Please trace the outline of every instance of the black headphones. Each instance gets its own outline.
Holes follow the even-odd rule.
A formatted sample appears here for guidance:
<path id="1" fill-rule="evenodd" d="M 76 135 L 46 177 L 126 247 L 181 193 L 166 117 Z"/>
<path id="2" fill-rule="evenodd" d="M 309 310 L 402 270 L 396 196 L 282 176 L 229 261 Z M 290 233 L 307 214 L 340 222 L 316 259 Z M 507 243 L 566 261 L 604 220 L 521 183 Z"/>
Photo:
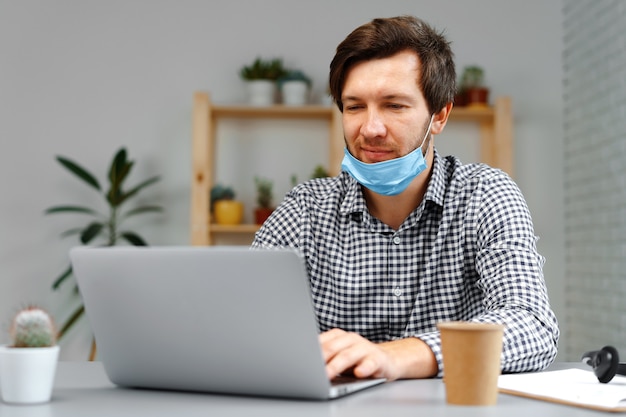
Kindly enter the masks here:
<path id="1" fill-rule="evenodd" d="M 626 375 L 626 363 L 620 363 L 618 352 L 613 346 L 606 346 L 598 351 L 590 351 L 583 354 L 581 360 L 592 367 L 595 375 L 601 383 L 607 383 L 612 380 L 615 375 Z"/>

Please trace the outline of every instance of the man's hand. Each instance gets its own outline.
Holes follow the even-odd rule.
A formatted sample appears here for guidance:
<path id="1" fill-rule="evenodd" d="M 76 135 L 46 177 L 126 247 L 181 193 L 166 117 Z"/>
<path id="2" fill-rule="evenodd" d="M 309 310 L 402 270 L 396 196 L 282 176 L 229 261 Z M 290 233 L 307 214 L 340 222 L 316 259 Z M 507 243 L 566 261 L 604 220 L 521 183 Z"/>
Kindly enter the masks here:
<path id="1" fill-rule="evenodd" d="M 371 377 L 378 378 L 383 377 L 390 381 L 405 378 L 425 378 L 434 376 L 439 372 L 434 355 L 428 346 L 418 338 L 409 338 L 376 344 L 355 333 L 347 332 L 340 329 L 333 329 L 319 335 L 326 366 L 326 370 L 330 380 L 345 371 L 351 370 L 357 378 L 363 378 Z"/>

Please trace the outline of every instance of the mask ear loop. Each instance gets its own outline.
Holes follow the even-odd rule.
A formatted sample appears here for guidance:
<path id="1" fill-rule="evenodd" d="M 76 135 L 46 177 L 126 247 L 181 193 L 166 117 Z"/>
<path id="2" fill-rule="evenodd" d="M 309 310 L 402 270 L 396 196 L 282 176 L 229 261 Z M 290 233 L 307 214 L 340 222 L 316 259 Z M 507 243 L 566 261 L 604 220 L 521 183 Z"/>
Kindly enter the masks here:
<path id="1" fill-rule="evenodd" d="M 432 124 L 434 120 L 434 114 L 432 114 L 430 120 L 427 130 L 422 142 L 419 147 L 421 149 L 424 145 L 428 139 L 427 147 L 425 153 L 422 149 L 422 154 L 425 159 L 427 155 L 430 145 L 430 139 L 432 136 L 430 131 L 431 131 Z"/>

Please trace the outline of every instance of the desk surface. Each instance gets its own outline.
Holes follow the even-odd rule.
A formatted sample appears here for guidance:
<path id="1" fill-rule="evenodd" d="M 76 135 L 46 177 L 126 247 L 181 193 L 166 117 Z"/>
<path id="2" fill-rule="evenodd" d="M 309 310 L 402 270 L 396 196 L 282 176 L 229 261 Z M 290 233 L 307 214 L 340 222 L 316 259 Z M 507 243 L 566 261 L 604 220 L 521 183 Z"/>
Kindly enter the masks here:
<path id="1" fill-rule="evenodd" d="M 540 416 L 545 417 L 565 415 L 569 417 L 603 415 L 607 413 L 500 394 L 497 405 L 487 407 L 445 405 L 445 388 L 441 379 L 395 381 L 335 400 L 321 402 L 259 398 L 248 397 L 116 388 L 107 378 L 100 362 L 60 362 L 58 368 L 51 403 L 30 406 L 5 404 L 0 401 L 0 413 L 1 417 L 104 416 L 148 416 L 152 417 L 167 416 L 259 416 L 285 417 L 330 416 L 334 417 L 351 416 L 363 417 L 391 415 L 395 417 L 410 416 L 501 416 L 514 417 Z M 568 367 L 562 364 L 554 368 Z"/>

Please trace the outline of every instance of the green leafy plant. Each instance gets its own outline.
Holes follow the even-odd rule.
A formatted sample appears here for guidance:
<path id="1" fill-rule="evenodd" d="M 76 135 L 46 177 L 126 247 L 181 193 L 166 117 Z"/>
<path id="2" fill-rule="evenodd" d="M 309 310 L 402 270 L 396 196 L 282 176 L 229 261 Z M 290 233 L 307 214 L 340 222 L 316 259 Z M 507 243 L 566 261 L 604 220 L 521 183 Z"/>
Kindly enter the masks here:
<path id="1" fill-rule="evenodd" d="M 312 82 L 310 77 L 300 70 L 287 70 L 283 76 L 279 77 L 277 81 L 280 89 L 284 83 L 288 81 L 302 81 L 306 83 L 308 87 L 311 87 Z"/>
<path id="2" fill-rule="evenodd" d="M 273 199 L 273 181 L 263 178 L 255 177 L 255 183 L 257 191 L 257 199 L 256 199 L 258 207 L 263 208 L 271 208 Z"/>
<path id="3" fill-rule="evenodd" d="M 313 171 L 309 179 L 323 178 L 328 177 L 330 176 L 328 172 L 324 166 L 320 164 L 316 165 L 318 166 L 315 166 Z M 298 179 L 296 174 L 292 174 L 290 178 L 292 188 L 293 187 L 295 187 L 298 183 Z"/>
<path id="4" fill-rule="evenodd" d="M 328 172 L 324 167 L 324 166 L 320 164 L 315 167 L 313 172 L 311 176 L 311 179 L 320 178 L 324 178 L 329 176 Z"/>
<path id="5" fill-rule="evenodd" d="M 159 181 L 159 176 L 152 177 L 130 188 L 125 188 L 125 183 L 135 162 L 128 159 L 125 148 L 121 148 L 115 154 L 109 168 L 108 175 L 109 188 L 105 191 L 94 175 L 78 164 L 62 156 L 57 156 L 57 160 L 62 166 L 96 191 L 102 194 L 108 209 L 108 213 L 102 213 L 95 209 L 78 205 L 60 205 L 51 207 L 46 210 L 44 214 L 70 213 L 88 215 L 93 218 L 84 226 L 67 230 L 60 236 L 65 237 L 78 235 L 81 245 L 95 244 L 99 239 L 102 246 L 116 246 L 121 240 L 136 246 L 147 246 L 146 241 L 139 235 L 133 231 L 121 229 L 122 222 L 130 217 L 149 212 L 162 212 L 162 207 L 155 205 L 140 205 L 122 212 L 122 206 L 126 205 L 130 199 L 138 194 L 143 189 Z M 61 327 L 58 334 L 58 338 L 62 337 L 84 313 L 84 306 L 81 304 Z M 56 291 L 72 274 L 72 268 L 71 263 L 56 279 L 51 287 Z"/>
<path id="6" fill-rule="evenodd" d="M 49 347 L 56 345 L 56 330 L 54 322 L 48 312 L 40 308 L 33 306 L 29 306 L 17 312 L 11 322 L 9 332 L 11 340 L 11 347 L 20 348 Z"/>
<path id="7" fill-rule="evenodd" d="M 262 79 L 276 81 L 287 73 L 286 69 L 284 68 L 282 60 L 278 58 L 269 60 L 265 60 L 259 57 L 257 57 L 254 62 L 241 68 L 240 73 L 241 78 L 245 80 L 257 80 Z"/>
<path id="8" fill-rule="evenodd" d="M 219 184 L 215 184 L 211 189 L 210 194 L 210 209 L 212 213 L 214 207 L 214 203 L 220 200 L 233 200 L 236 194 L 235 194 L 234 190 L 230 187 Z"/>
<path id="9" fill-rule="evenodd" d="M 484 87 L 484 71 L 481 67 L 473 65 L 474 66 L 467 66 L 464 68 L 460 82 L 460 91 L 464 91 L 471 88 Z"/>
<path id="10" fill-rule="evenodd" d="M 464 68 L 457 93 L 455 97 L 455 105 L 463 106 L 464 105 L 488 105 L 489 88 L 485 86 L 484 71 L 480 66 L 472 65 Z"/>

